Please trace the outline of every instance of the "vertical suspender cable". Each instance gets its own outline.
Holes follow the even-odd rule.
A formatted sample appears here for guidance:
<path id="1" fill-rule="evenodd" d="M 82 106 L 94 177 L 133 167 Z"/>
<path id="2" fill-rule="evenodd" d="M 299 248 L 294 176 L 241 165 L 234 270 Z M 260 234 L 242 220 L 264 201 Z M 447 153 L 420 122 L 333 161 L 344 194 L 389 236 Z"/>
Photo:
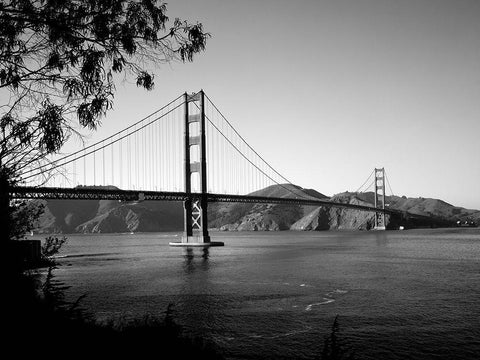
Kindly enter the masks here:
<path id="1" fill-rule="evenodd" d="M 131 165 L 132 158 L 131 143 L 131 136 L 130 134 L 127 138 L 127 153 L 128 159 L 127 163 L 128 167 L 127 171 L 128 173 L 128 186 L 129 190 L 132 186 L 130 185 L 132 184 L 131 177 L 132 170 Z"/>
<path id="2" fill-rule="evenodd" d="M 223 189 L 224 193 L 227 193 L 228 189 L 227 190 L 228 178 L 229 175 L 227 170 L 229 170 L 225 165 L 225 155 L 226 157 L 225 141 L 224 139 L 220 139 L 222 140 L 222 153 L 221 151 L 222 159 L 222 166 L 223 184 Z M 222 121 L 222 123 L 222 134 L 224 130 L 223 123 Z"/>
<path id="3" fill-rule="evenodd" d="M 106 185 L 105 176 L 105 151 L 104 142 L 102 142 L 102 165 L 103 179 L 103 183 L 104 187 Z"/>
<path id="4" fill-rule="evenodd" d="M 84 164 L 83 168 L 84 184 L 82 185 L 87 185 L 86 176 L 86 157 L 85 155 L 86 151 L 84 149 L 83 162 L 83 166 Z"/>
<path id="5" fill-rule="evenodd" d="M 119 143 L 119 173 L 120 171 L 119 178 L 119 182 L 120 188 L 124 189 L 123 188 L 123 161 L 122 157 L 123 153 L 122 140 L 120 140 Z"/>
<path id="6" fill-rule="evenodd" d="M 142 130 L 142 138 L 143 158 L 143 180 L 142 189 L 147 189 L 147 156 L 146 137 L 146 130 L 144 127 Z"/>
<path id="7" fill-rule="evenodd" d="M 158 161 L 158 143 L 159 139 L 158 134 L 158 129 L 159 121 L 158 119 L 155 123 L 152 131 L 154 132 L 154 172 L 155 176 L 154 183 L 154 190 L 158 191 L 157 187 L 158 185 L 158 166 L 159 168 Z"/>
<path id="8" fill-rule="evenodd" d="M 159 190 L 162 190 L 162 164 L 162 137 L 161 126 L 163 121 L 160 119 L 157 123 L 157 157 L 156 166 L 158 173 L 157 185 L 159 186 Z"/>
<path id="9" fill-rule="evenodd" d="M 167 117 L 167 121 L 166 123 L 167 127 L 166 132 L 166 137 L 167 141 L 166 148 L 166 156 L 167 162 L 166 166 L 167 172 L 167 190 L 171 190 L 171 138 L 171 116 L 170 113 Z"/>
<path id="10" fill-rule="evenodd" d="M 74 186 L 78 185 L 75 183 L 77 182 L 76 179 L 76 159 L 73 163 L 73 184 Z"/>
<path id="11" fill-rule="evenodd" d="M 93 185 L 96 185 L 96 152 L 95 147 L 94 145 L 93 152 Z"/>
<path id="12" fill-rule="evenodd" d="M 177 188 L 177 179 L 179 166 L 178 166 L 180 162 L 178 158 L 177 159 L 178 153 L 178 144 L 180 139 L 177 135 L 177 125 L 175 113 L 172 114 L 173 120 L 173 126 L 172 138 L 174 143 L 173 148 L 174 153 L 173 156 L 174 161 L 173 168 L 174 169 L 173 174 L 174 174 L 173 179 L 173 188 L 176 192 Z"/>
<path id="13" fill-rule="evenodd" d="M 159 120 L 155 125 L 155 143 L 156 147 L 155 154 L 155 169 L 156 179 L 155 184 L 161 191 L 161 140 L 162 142 L 161 133 L 161 120 Z"/>
<path id="14" fill-rule="evenodd" d="M 161 140 L 160 149 L 161 147 L 160 154 L 160 167 L 161 171 L 160 176 L 161 174 L 161 189 L 164 190 L 166 189 L 165 184 L 165 119 L 162 119 L 160 126 L 161 136 Z"/>
<path id="15" fill-rule="evenodd" d="M 154 132 L 155 123 L 154 123 L 149 126 L 151 128 L 149 129 L 150 139 L 149 145 L 150 151 L 150 170 L 149 168 L 150 174 L 150 190 L 154 190 L 155 182 L 155 166 L 154 161 L 155 151 L 154 135 L 153 130 Z"/>
<path id="16" fill-rule="evenodd" d="M 136 188 L 139 189 L 139 164 L 140 158 L 139 147 L 139 143 L 137 127 L 135 125 L 135 176 Z"/>
<path id="17" fill-rule="evenodd" d="M 114 168 L 115 170 L 114 161 L 114 145 L 116 144 L 112 144 L 110 145 L 111 157 L 111 161 L 110 165 L 111 169 L 111 185 L 115 185 L 114 178 Z"/>
<path id="18" fill-rule="evenodd" d="M 151 180 L 151 153 L 150 134 L 149 127 L 148 125 L 145 129 L 145 146 L 147 154 L 146 159 L 146 175 L 147 189 L 150 190 L 151 188 L 152 181 Z"/>

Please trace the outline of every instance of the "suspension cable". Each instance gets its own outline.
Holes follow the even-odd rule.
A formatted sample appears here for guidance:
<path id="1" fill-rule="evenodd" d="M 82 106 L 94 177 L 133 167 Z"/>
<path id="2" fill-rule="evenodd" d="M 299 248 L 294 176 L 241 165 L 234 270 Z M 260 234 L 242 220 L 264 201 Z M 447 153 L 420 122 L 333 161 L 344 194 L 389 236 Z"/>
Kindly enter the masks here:
<path id="1" fill-rule="evenodd" d="M 241 152 L 238 147 L 231 142 L 223 133 L 210 119 L 206 114 L 205 116 L 209 122 L 242 157 L 246 160 L 260 172 L 273 182 L 294 195 L 299 196 L 305 199 L 310 199 L 303 193 L 297 193 L 291 189 L 284 186 L 275 180 L 256 165 Z M 216 110 L 229 126 L 232 131 L 246 144 L 248 148 L 256 154 L 259 159 L 281 178 L 289 184 L 292 185 L 294 184 L 286 178 L 277 171 L 253 149 L 232 125 L 215 105 L 205 93 L 205 96 Z M 193 102 L 198 109 L 201 108 L 194 102 Z"/>
<path id="2" fill-rule="evenodd" d="M 224 120 L 232 129 L 235 133 L 247 146 L 249 148 L 273 171 L 280 177 L 285 181 L 290 184 L 294 184 L 286 178 L 272 167 L 268 162 L 263 159 L 263 157 L 258 154 L 248 143 L 237 131 L 232 125 L 226 118 L 223 114 L 216 106 L 209 97 L 205 93 L 205 96 L 209 101 L 215 109 L 221 116 Z"/>
<path id="3" fill-rule="evenodd" d="M 209 122 L 225 139 L 240 155 L 259 171 L 273 182 L 286 190 L 291 193 L 295 195 L 300 196 L 306 199 L 307 199 L 304 194 L 298 194 L 279 183 L 267 174 L 249 159 L 239 150 L 237 146 L 232 143 L 218 128 L 209 118 L 208 116 L 205 116 Z"/>
<path id="4" fill-rule="evenodd" d="M 304 194 L 300 193 L 296 193 L 279 183 L 267 174 L 243 154 L 236 145 L 233 144 L 228 138 L 213 122 L 205 113 L 205 117 L 208 121 L 225 139 L 240 155 L 259 171 L 264 175 L 269 178 L 272 182 L 278 185 L 294 195 L 299 196 L 303 198 L 308 199 Z M 289 184 L 293 185 L 291 182 L 280 174 L 270 165 L 251 147 L 228 121 L 222 113 L 218 109 L 208 97 L 205 93 L 205 96 L 213 106 L 222 117 L 229 126 L 254 153 L 272 170 L 279 176 Z M 194 102 L 192 103 L 199 109 L 201 108 Z"/>
<path id="5" fill-rule="evenodd" d="M 170 102 L 166 105 L 145 117 L 133 124 L 99 141 L 86 147 L 63 157 L 41 167 L 45 167 L 52 164 L 62 161 L 75 155 L 85 150 L 87 150 L 108 140 L 126 131 L 148 119 L 159 112 L 163 110 L 181 98 L 183 94 Z M 30 169 L 22 173 L 21 176 L 37 170 L 39 169 L 37 168 L 33 169 Z M 69 162 L 65 162 L 66 165 Z M 182 102 L 180 105 L 184 104 Z M 159 118 L 155 119 L 158 120 Z"/>
<path id="6" fill-rule="evenodd" d="M 385 179 L 387 180 L 387 184 L 389 188 L 392 195 L 393 197 L 394 195 L 394 193 L 390 185 L 386 172 L 385 173 Z"/>
<path id="7" fill-rule="evenodd" d="M 79 150 L 73 154 L 77 154 L 83 151 L 85 153 L 82 155 L 65 162 L 61 164 L 58 164 L 47 169 L 49 171 L 53 170 L 63 165 L 65 165 L 77 160 L 85 157 L 91 154 L 104 148 L 114 144 L 129 136 L 136 133 L 155 122 L 161 119 L 168 114 L 183 105 L 183 103 L 181 103 L 176 106 L 164 114 L 152 120 L 146 124 L 123 136 L 113 140 L 109 143 L 97 149 L 95 149 L 89 152 L 85 152 L 85 150 L 103 142 L 101 141 L 86 148 Z M 28 179 L 39 175 L 45 172 L 43 170 L 22 178 L 23 181 Z M 111 136 L 106 139 L 109 139 L 113 136 Z M 42 168 L 34 170 L 40 170 Z M 68 158 L 68 156 L 64 158 Z"/>
<path id="8" fill-rule="evenodd" d="M 372 171 L 368 177 L 365 181 L 355 192 L 358 193 L 360 189 L 362 189 L 367 182 L 368 182 L 370 178 L 373 174 L 375 170 L 372 170 Z"/>

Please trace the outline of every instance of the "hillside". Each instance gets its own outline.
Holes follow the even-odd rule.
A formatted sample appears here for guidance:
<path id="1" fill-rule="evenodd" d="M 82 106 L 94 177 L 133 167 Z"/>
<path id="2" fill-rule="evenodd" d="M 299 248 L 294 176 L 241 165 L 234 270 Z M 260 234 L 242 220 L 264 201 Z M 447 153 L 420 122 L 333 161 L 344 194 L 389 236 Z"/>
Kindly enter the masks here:
<path id="1" fill-rule="evenodd" d="M 415 214 L 426 216 L 431 216 L 446 220 L 455 222 L 458 221 L 472 220 L 479 224 L 480 224 L 480 210 L 465 209 L 465 208 L 455 206 L 441 200 L 437 199 L 419 197 L 417 198 L 412 198 L 393 196 L 387 196 L 386 202 L 390 208 Z M 367 202 L 374 203 L 374 192 L 367 192 L 369 193 L 356 194 L 357 197 Z"/>
<path id="2" fill-rule="evenodd" d="M 106 211 L 101 211 L 100 206 L 97 214 L 94 218 L 79 225 L 75 228 L 75 232 L 88 233 L 135 232 L 179 231 L 183 229 L 183 208 L 181 202 L 169 203 L 157 201 L 147 201 L 149 202 L 131 203 L 121 203 L 115 207 L 111 208 Z"/>
<path id="3" fill-rule="evenodd" d="M 360 230 L 368 230 L 374 227 L 374 214 L 372 213 L 358 210 L 334 207 L 317 207 L 317 208 L 293 224 L 290 229 L 293 230 L 300 230 L 304 231 L 311 230 L 349 230 L 353 229 Z M 353 195 L 345 194 L 338 194 L 329 199 L 334 202 L 346 203 L 354 205 L 371 206 L 371 203 L 364 201 Z"/>
<path id="4" fill-rule="evenodd" d="M 221 203 L 209 205 L 209 226 L 217 229 L 230 231 L 234 230 L 243 231 L 266 231 L 286 230 L 290 229 L 291 225 L 315 208 L 315 206 L 285 205 L 283 204 L 251 204 L 229 203 Z M 284 184 L 280 185 L 273 185 L 261 190 L 251 193 L 252 196 L 259 196 L 283 198 L 293 198 L 298 197 L 302 198 L 323 199 L 327 199 L 328 197 L 314 190 L 306 189 L 290 184 Z"/>
<path id="5" fill-rule="evenodd" d="M 386 205 L 388 208 L 419 215 L 429 217 L 428 219 L 407 219 L 397 216 L 386 215 L 387 227 L 393 229 L 397 228 L 401 225 L 407 227 L 426 227 L 453 226 L 458 221 L 473 221 L 478 224 L 480 223 L 480 211 L 476 210 L 470 210 L 454 206 L 438 199 L 418 198 L 412 198 L 392 196 L 387 196 L 386 201 Z M 312 212 L 292 225 L 291 230 L 317 230 L 350 229 L 368 230 L 374 227 L 374 214 L 358 210 L 337 208 L 327 208 L 321 207 L 316 209 Z M 352 193 L 346 192 L 332 196 L 331 201 L 351 204 L 372 206 L 374 203 L 374 192 L 362 193 Z"/>
<path id="6" fill-rule="evenodd" d="M 178 202 L 147 201 L 143 202 L 125 202 L 110 200 L 41 200 L 45 206 L 45 210 L 38 222 L 35 231 L 42 233 L 106 233 L 119 232 L 178 231 L 183 229 L 183 205 Z"/>
<path id="7" fill-rule="evenodd" d="M 146 201 L 142 202 L 123 202 L 108 200 L 41 200 L 46 209 L 38 222 L 36 232 L 47 233 L 97 233 L 179 231 L 183 230 L 183 204 L 179 202 Z M 292 205 L 236 203 L 211 203 L 208 210 L 209 220 L 209 227 L 225 231 L 263 231 L 294 230 L 306 231 L 331 230 L 368 230 L 374 226 L 374 213 L 350 209 Z M 480 211 L 457 207 L 438 199 L 414 198 L 392 196 L 387 198 L 387 204 L 389 208 L 435 218 L 421 221 L 406 221 L 400 218 L 387 217 L 389 228 L 396 228 L 400 225 L 408 227 L 451 226 L 457 221 L 474 221 L 480 225 Z M 312 189 L 304 189 L 294 185 L 285 184 L 270 186 L 250 195 L 286 198 L 303 198 L 328 199 L 328 197 Z M 374 193 L 352 193 L 346 192 L 332 196 L 331 201 L 370 206 L 374 203 Z"/>

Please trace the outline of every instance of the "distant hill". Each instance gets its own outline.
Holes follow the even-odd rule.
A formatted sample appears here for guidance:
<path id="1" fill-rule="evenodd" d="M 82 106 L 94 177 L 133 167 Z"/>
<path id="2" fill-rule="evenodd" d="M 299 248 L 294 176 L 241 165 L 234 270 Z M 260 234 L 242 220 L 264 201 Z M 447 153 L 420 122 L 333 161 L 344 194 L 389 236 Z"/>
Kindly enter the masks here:
<path id="1" fill-rule="evenodd" d="M 254 230 L 299 230 L 303 231 L 318 230 L 368 230 L 374 227 L 374 213 L 347 208 L 288 205 L 247 204 L 215 204 L 210 211 L 210 226 L 222 230 Z M 458 221 L 472 220 L 480 225 L 480 211 L 456 207 L 441 200 L 420 198 L 411 198 L 392 196 L 386 198 L 387 207 L 401 211 L 424 216 L 429 218 L 423 219 L 405 219 L 399 216 L 386 216 L 387 223 L 389 228 L 408 227 L 428 227 L 453 226 Z M 330 201 L 357 205 L 374 206 L 374 193 L 354 193 L 346 192 L 331 196 Z M 275 185 L 251 194 L 260 196 L 295 197 L 291 192 L 280 186 Z M 320 193 L 291 185 L 282 185 L 302 195 L 320 199 L 329 198 Z"/>
<path id="2" fill-rule="evenodd" d="M 42 200 L 41 202 L 45 205 L 45 209 L 36 226 L 36 232 L 47 233 L 101 233 L 124 232 L 173 231 L 183 230 L 183 205 L 179 202 L 148 201 L 142 202 L 124 202 L 112 200 Z"/>
<path id="3" fill-rule="evenodd" d="M 141 202 L 122 202 L 110 200 L 40 200 L 45 206 L 45 210 L 38 222 L 36 232 L 47 233 L 98 233 L 183 231 L 183 204 L 179 202 L 145 201 Z M 350 209 L 278 204 L 220 203 L 211 203 L 208 210 L 209 227 L 226 231 L 259 231 L 298 230 L 302 231 L 355 229 L 368 230 L 374 226 L 374 213 Z M 441 200 L 424 198 L 411 198 L 392 196 L 386 198 L 389 208 L 420 215 L 428 216 L 429 220 L 405 222 L 402 218 L 387 217 L 390 228 L 397 228 L 400 224 L 409 227 L 452 226 L 457 221 L 474 221 L 480 225 L 480 211 L 456 207 Z M 295 185 L 284 184 L 271 186 L 250 194 L 256 196 L 265 196 L 285 198 L 299 198 L 328 199 L 337 202 L 371 206 L 374 202 L 374 193 L 341 193 L 330 197 L 311 189 L 304 189 Z"/>
<path id="4" fill-rule="evenodd" d="M 441 200 L 437 199 L 419 197 L 417 198 L 411 198 L 395 196 L 386 196 L 386 202 L 390 208 L 415 214 L 426 216 L 430 216 L 453 222 L 460 221 L 472 220 L 479 224 L 480 224 L 480 210 L 467 209 L 455 206 Z M 357 197 L 373 204 L 374 202 L 374 193 L 372 192 L 357 194 Z"/>
<path id="5" fill-rule="evenodd" d="M 277 204 L 254 204 L 232 203 L 214 203 L 209 206 L 209 226 L 215 228 L 222 230 L 255 231 L 266 231 L 286 230 L 290 229 L 291 225 L 315 208 L 315 206 L 308 206 Z M 281 185 L 273 185 L 261 190 L 251 193 L 252 196 L 259 196 L 285 198 L 297 198 L 328 199 L 328 197 L 314 190 L 308 189 L 304 189 L 298 186 L 290 184 L 283 184 Z"/>
<path id="6" fill-rule="evenodd" d="M 374 227 L 374 213 L 351 209 L 335 207 L 326 207 L 322 206 L 316 208 L 312 211 L 300 219 L 291 226 L 291 230 L 300 230 L 304 231 L 313 230 L 342 230 L 346 229 L 351 230 L 368 230 Z M 341 203 L 366 206 L 373 206 L 370 202 L 363 200 L 352 194 L 347 193 L 343 194 L 338 194 L 330 198 L 331 201 Z"/>
<path id="7" fill-rule="evenodd" d="M 401 225 L 407 227 L 426 227 L 449 226 L 455 225 L 457 221 L 473 221 L 477 224 L 480 224 L 480 210 L 472 210 L 456 207 L 441 200 L 425 198 L 412 198 L 393 196 L 386 196 L 386 202 L 387 208 L 398 210 L 427 217 L 426 219 L 412 219 L 406 220 L 397 216 L 386 216 L 388 227 L 393 228 L 397 228 Z M 291 230 L 317 230 L 340 229 L 352 229 L 367 230 L 374 227 L 374 214 L 367 212 L 350 209 L 319 207 L 312 212 L 292 225 Z M 331 197 L 332 201 L 351 204 L 371 206 L 374 205 L 374 192 L 362 193 L 354 193 L 344 192 Z"/>
<path id="8" fill-rule="evenodd" d="M 480 224 L 480 210 L 475 210 L 467 209 L 460 207 L 454 206 L 441 200 L 426 198 L 415 198 L 393 197 L 389 197 L 390 206 L 399 210 L 417 214 L 440 217 L 440 218 L 458 221 L 456 220 L 464 221 L 470 219 L 474 221 L 478 224 Z"/>

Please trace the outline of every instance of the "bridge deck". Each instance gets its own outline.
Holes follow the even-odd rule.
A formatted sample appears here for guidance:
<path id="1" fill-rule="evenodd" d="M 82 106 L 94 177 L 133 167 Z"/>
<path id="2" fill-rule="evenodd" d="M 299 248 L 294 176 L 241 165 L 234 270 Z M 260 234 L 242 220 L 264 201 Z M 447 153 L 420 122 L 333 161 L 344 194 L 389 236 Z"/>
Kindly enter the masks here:
<path id="1" fill-rule="evenodd" d="M 166 201 L 183 201 L 189 198 L 202 198 L 201 193 L 170 192 L 158 191 L 124 190 L 114 189 L 79 187 L 73 188 L 37 187 L 13 187 L 10 191 L 11 198 L 22 199 L 61 199 L 98 200 L 139 201 L 147 200 Z M 375 212 L 380 210 L 372 206 L 367 206 L 345 203 L 334 202 L 327 200 L 313 198 L 290 198 L 268 197 L 241 195 L 231 195 L 206 193 L 202 195 L 206 196 L 209 202 L 226 202 L 249 203 L 281 204 L 302 205 L 308 205 L 345 208 L 358 210 Z M 402 212 L 390 209 L 385 209 L 385 213 L 390 214 L 401 214 Z"/>

